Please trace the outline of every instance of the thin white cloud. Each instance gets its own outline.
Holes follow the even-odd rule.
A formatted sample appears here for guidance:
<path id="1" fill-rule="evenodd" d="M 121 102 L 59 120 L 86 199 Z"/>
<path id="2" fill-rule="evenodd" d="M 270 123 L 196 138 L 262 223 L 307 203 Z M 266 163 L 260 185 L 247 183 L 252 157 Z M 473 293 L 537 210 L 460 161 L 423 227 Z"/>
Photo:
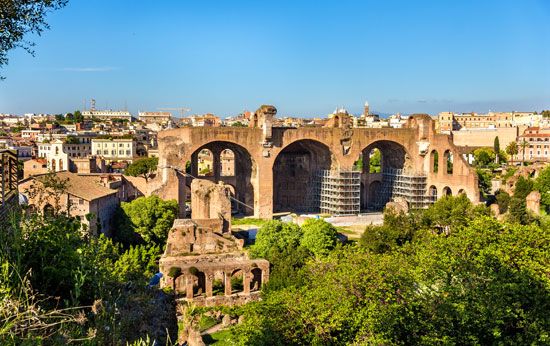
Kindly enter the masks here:
<path id="1" fill-rule="evenodd" d="M 113 67 L 66 67 L 61 69 L 62 71 L 73 72 L 105 72 L 117 70 L 117 68 Z"/>

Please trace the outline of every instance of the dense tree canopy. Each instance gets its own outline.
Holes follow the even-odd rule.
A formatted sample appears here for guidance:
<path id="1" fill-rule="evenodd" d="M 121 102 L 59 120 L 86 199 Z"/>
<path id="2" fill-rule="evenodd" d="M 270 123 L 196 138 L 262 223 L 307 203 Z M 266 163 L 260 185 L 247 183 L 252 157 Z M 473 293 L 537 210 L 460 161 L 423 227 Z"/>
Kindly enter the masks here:
<path id="1" fill-rule="evenodd" d="M 550 166 L 542 170 L 539 175 L 535 181 L 534 185 L 534 189 L 541 193 L 541 204 L 546 212 L 550 212 Z"/>
<path id="2" fill-rule="evenodd" d="M 149 158 L 145 158 L 139 159 L 135 161 L 128 166 L 125 171 L 126 174 L 137 177 L 138 176 L 144 177 L 146 181 L 156 172 L 158 164 L 158 157 L 151 157 Z"/>
<path id="3" fill-rule="evenodd" d="M 165 201 L 154 195 L 147 197 L 140 197 L 130 202 L 122 203 L 115 219 L 116 225 L 116 231 L 115 238 L 120 241 L 128 244 L 135 243 L 134 233 L 139 235 L 146 243 L 159 245 L 163 249 L 170 229 L 178 213 L 178 203 L 174 200 Z"/>
<path id="4" fill-rule="evenodd" d="M 311 252 L 316 256 L 325 256 L 336 246 L 337 240 L 337 230 L 333 225 L 321 219 L 308 219 L 301 227 L 303 234 L 299 244 Z"/>
<path id="5" fill-rule="evenodd" d="M 270 259 L 273 256 L 288 249 L 294 249 L 299 247 L 303 232 L 301 228 L 297 225 L 292 223 L 284 223 L 280 221 L 273 220 L 273 221 L 268 222 L 260 228 L 257 234 L 255 243 L 250 252 L 253 257 Z"/>
<path id="6" fill-rule="evenodd" d="M 548 343 L 549 339 L 550 318 L 546 312 L 550 307 L 550 280 L 547 274 L 550 270 L 550 232 L 536 226 L 505 225 L 490 217 L 468 212 L 469 207 L 460 207 L 473 217 L 466 224 L 461 217 L 458 222 L 448 222 L 458 228 L 446 235 L 418 230 L 411 242 L 384 253 L 373 252 L 365 247 L 349 246 L 333 250 L 328 256 L 307 263 L 302 272 L 306 277 L 301 284 L 267 292 L 263 301 L 246 306 L 244 323 L 234 328 L 232 339 L 239 344 L 255 345 L 362 344 L 516 344 Z"/>

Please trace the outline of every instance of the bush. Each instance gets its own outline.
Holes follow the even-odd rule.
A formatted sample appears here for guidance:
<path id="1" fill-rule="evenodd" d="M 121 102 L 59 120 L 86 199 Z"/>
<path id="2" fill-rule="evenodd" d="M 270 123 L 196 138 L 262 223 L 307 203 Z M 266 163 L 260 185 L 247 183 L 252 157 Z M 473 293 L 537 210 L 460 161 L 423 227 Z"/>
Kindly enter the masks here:
<path id="1" fill-rule="evenodd" d="M 502 190 L 498 190 L 495 194 L 496 201 L 499 207 L 499 212 L 502 214 L 507 212 L 510 201 L 511 198 L 509 194 Z"/>
<path id="2" fill-rule="evenodd" d="M 316 256 L 325 256 L 336 246 L 337 240 L 337 230 L 333 225 L 321 219 L 309 219 L 301 226 L 303 234 L 300 244 Z"/>

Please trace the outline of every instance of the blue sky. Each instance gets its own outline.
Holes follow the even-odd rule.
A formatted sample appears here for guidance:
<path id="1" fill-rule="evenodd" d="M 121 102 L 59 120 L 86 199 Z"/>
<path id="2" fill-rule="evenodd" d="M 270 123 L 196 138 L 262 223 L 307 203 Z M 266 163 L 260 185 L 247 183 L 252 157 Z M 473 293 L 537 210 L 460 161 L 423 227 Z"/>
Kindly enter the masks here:
<path id="1" fill-rule="evenodd" d="M 36 58 L 20 50 L 11 51 L 9 64 L 1 71 L 7 79 L 0 82 L 0 111 L 13 113 L 38 112 L 60 113 L 83 108 L 84 99 L 96 98 L 98 108 L 123 108 L 126 104 L 131 112 L 168 107 L 190 107 L 193 113 L 211 112 L 222 116 L 233 115 L 245 109 L 254 110 L 261 104 L 274 104 L 282 115 L 310 116 L 325 115 L 339 105 L 359 114 L 366 99 L 377 112 L 425 112 L 434 114 L 440 111 L 539 110 L 550 106 L 550 0 L 492 1 L 344 1 L 190 1 L 70 0 L 67 7 L 48 16 L 51 29 L 35 39 Z"/>

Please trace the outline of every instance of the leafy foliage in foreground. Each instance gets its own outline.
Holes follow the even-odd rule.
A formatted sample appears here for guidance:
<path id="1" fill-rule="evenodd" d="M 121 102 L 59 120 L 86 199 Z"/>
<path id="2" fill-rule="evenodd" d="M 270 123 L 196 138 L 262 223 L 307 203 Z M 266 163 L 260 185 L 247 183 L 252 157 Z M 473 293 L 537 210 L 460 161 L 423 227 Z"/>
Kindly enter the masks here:
<path id="1" fill-rule="evenodd" d="M 244 309 L 244 323 L 233 328 L 230 342 L 249 345 L 370 344 L 546 344 L 550 342 L 550 316 L 546 313 L 550 307 L 550 230 L 538 226 L 501 223 L 490 216 L 486 208 L 474 206 L 459 196 L 441 200 L 421 215 L 386 214 L 386 224 L 378 228 L 379 236 L 365 236 L 359 244 L 337 247 L 326 256 L 306 259 L 294 281 L 275 287 L 268 285 L 263 301 L 247 305 Z M 280 269 L 274 262 L 272 276 L 277 276 Z"/>
<path id="2" fill-rule="evenodd" d="M 166 328 L 171 322 L 164 319 L 171 312 L 175 318 L 175 312 L 168 296 L 158 290 L 145 287 L 151 275 L 158 270 L 157 262 L 160 252 L 159 246 L 152 244 L 144 244 L 126 248 L 103 235 L 97 238 L 89 236 L 79 219 L 68 216 L 59 209 L 53 208 L 52 213 L 44 216 L 36 214 L 29 210 L 23 215 L 15 214 L 10 224 L 1 223 L 0 244 L 0 344 L 23 344 L 27 345 L 42 344 L 66 344 L 80 341 L 90 345 L 123 345 L 148 335 L 158 341 L 166 339 Z M 54 182 L 40 192 L 46 194 L 55 192 L 47 190 L 63 189 L 62 182 Z"/>

